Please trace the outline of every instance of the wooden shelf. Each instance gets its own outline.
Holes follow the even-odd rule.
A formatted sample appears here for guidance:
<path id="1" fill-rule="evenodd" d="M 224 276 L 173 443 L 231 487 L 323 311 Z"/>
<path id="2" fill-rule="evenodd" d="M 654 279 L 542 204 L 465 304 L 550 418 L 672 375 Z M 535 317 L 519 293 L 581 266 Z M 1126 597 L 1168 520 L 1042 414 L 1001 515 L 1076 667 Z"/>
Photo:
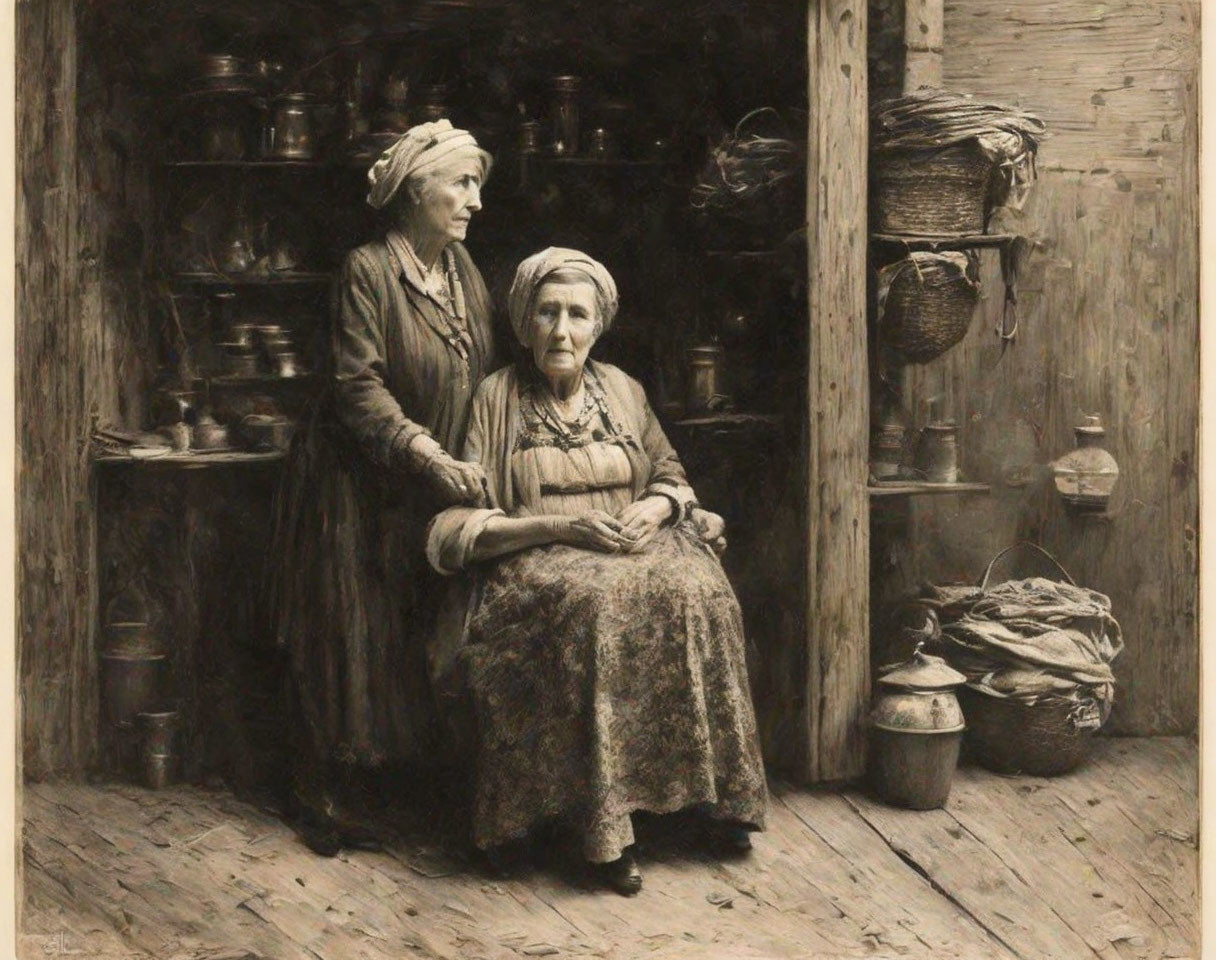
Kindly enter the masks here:
<path id="1" fill-rule="evenodd" d="M 164 166 L 176 169 L 254 169 L 277 170 L 315 170 L 328 169 L 336 166 L 332 162 L 324 160 L 271 159 L 241 160 L 209 160 L 195 159 L 167 161 Z"/>
<path id="2" fill-rule="evenodd" d="M 147 458 L 133 457 L 123 453 L 107 453 L 94 455 L 93 462 L 102 465 L 128 464 L 149 467 L 167 467 L 179 469 L 196 469 L 235 465 L 276 463 L 283 460 L 287 454 L 281 450 L 260 452 L 235 450 L 222 452 L 206 453 L 189 451 L 168 453 L 164 455 Z"/>
<path id="3" fill-rule="evenodd" d="M 656 170 L 675 166 L 674 161 L 668 160 L 642 159 L 602 158 L 579 156 L 553 156 L 542 153 L 531 156 L 545 166 L 578 168 L 629 170 L 633 169 L 646 170 Z"/>
<path id="4" fill-rule="evenodd" d="M 754 262 L 767 262 L 779 259 L 787 255 L 785 250 L 779 249 L 749 250 L 723 250 L 712 249 L 704 251 L 706 256 L 715 259 L 724 259 Z"/>
<path id="5" fill-rule="evenodd" d="M 244 82 L 235 82 L 228 86 L 208 86 L 202 85 L 194 88 L 182 90 L 176 97 L 176 102 L 180 104 L 192 104 L 201 100 L 214 99 L 233 99 L 242 100 L 254 101 L 260 100 L 265 101 L 271 98 L 267 91 L 260 89 L 253 80 L 249 79 Z"/>
<path id="6" fill-rule="evenodd" d="M 332 279 L 332 274 L 317 272 L 283 272 L 285 273 L 260 275 L 240 274 L 230 275 L 181 273 L 172 275 L 173 283 L 183 286 L 225 288 L 232 287 L 296 287 L 328 284 Z"/>
<path id="7" fill-rule="evenodd" d="M 908 236 L 875 233 L 870 235 L 872 242 L 905 248 L 910 251 L 927 251 L 960 250 L 989 247 L 1003 247 L 1013 242 L 1018 236 L 1010 234 L 996 234 L 953 236 Z"/>
<path id="8" fill-rule="evenodd" d="M 782 418 L 777 414 L 743 413 L 722 412 L 680 419 L 673 421 L 673 426 L 684 428 L 725 428 L 754 426 L 773 427 L 780 424 Z"/>
<path id="9" fill-rule="evenodd" d="M 284 377 L 273 374 L 259 374 L 250 376 L 226 374 L 218 375 L 206 378 L 207 382 L 213 386 L 239 388 L 251 388 L 294 384 L 311 386 L 321 381 L 321 375 L 315 372 L 304 372 L 292 377 Z"/>
<path id="10" fill-rule="evenodd" d="M 904 496 L 990 493 L 991 488 L 988 484 L 960 482 L 956 483 L 933 483 L 913 481 L 879 481 L 870 483 L 868 490 L 869 496 L 873 498 Z"/>

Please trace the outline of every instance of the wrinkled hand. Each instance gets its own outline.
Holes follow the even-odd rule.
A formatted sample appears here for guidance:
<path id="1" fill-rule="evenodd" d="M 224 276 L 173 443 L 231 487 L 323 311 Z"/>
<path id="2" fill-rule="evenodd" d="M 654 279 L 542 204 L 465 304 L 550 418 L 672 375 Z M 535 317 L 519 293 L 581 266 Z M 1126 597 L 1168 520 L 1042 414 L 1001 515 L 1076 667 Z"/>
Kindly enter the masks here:
<path id="1" fill-rule="evenodd" d="M 624 551 L 629 552 L 637 552 L 646 548 L 666 520 L 670 518 L 673 508 L 671 500 L 664 496 L 652 496 L 635 501 L 626 507 L 616 516 L 622 527 L 621 536 L 624 541 Z"/>
<path id="2" fill-rule="evenodd" d="M 465 462 L 456 460 L 445 453 L 439 453 L 430 460 L 422 471 L 439 495 L 449 503 L 473 506 L 483 506 L 488 504 L 486 477 L 480 464 Z"/>
<path id="3" fill-rule="evenodd" d="M 725 529 L 725 521 L 720 515 L 695 507 L 690 514 L 690 521 L 699 538 L 711 547 L 717 555 L 721 556 L 726 549 L 727 543 L 724 533 Z"/>
<path id="4" fill-rule="evenodd" d="M 599 550 L 605 552 L 620 552 L 623 546 L 621 535 L 622 524 L 608 513 L 598 510 L 592 510 L 566 519 L 559 537 L 560 542 L 570 545 Z"/>

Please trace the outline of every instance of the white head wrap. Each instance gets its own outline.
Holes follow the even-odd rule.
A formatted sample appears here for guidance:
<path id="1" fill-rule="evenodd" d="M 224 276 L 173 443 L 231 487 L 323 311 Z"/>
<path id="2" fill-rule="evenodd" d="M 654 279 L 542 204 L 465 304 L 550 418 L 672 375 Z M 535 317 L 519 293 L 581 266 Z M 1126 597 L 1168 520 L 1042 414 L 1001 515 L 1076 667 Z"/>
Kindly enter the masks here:
<path id="1" fill-rule="evenodd" d="M 483 180 L 488 177 L 492 163 L 491 155 L 480 148 L 475 139 L 468 131 L 454 128 L 447 119 L 417 125 L 409 129 L 389 148 L 379 158 L 368 172 L 369 190 L 367 201 L 372 208 L 381 209 L 390 201 L 402 184 L 409 179 L 461 160 L 475 158 L 481 161 Z"/>
<path id="2" fill-rule="evenodd" d="M 618 294 L 616 284 L 608 270 L 600 263 L 584 253 L 573 249 L 550 247 L 527 258 L 518 267 L 508 298 L 509 315 L 513 330 L 520 343 L 526 346 L 529 340 L 530 311 L 537 290 L 548 276 L 560 271 L 573 271 L 584 275 L 596 288 L 602 332 L 606 332 L 615 318 L 618 307 Z"/>

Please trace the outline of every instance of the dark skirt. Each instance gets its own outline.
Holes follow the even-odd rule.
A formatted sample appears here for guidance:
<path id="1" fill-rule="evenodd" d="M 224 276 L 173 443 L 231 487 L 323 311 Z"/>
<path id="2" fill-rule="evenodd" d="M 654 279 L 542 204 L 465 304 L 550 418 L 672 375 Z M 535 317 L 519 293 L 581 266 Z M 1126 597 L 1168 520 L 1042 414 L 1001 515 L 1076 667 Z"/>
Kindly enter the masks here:
<path id="1" fill-rule="evenodd" d="M 427 676 L 425 646 L 433 628 L 442 581 L 428 566 L 424 553 L 426 523 L 439 507 L 420 478 L 408 478 L 396 489 L 390 489 L 383 476 L 322 413 L 295 437 L 278 495 L 270 581 L 276 640 L 286 654 L 296 716 L 290 719 L 295 748 L 309 751 L 311 760 L 373 765 L 420 762 L 433 755 L 437 729 L 436 716 Z"/>

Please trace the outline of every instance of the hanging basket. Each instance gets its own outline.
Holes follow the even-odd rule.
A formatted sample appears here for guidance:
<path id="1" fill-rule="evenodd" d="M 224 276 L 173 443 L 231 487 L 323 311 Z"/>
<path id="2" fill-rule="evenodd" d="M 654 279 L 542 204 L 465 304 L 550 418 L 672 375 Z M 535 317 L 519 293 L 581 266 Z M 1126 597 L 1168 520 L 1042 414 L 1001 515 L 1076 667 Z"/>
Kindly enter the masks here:
<path id="1" fill-rule="evenodd" d="M 977 259 L 973 253 L 952 252 L 942 253 L 917 252 L 881 270 L 879 276 L 878 329 L 882 345 L 907 363 L 926 363 L 940 356 L 963 339 L 973 319 L 980 295 Z"/>
<path id="2" fill-rule="evenodd" d="M 876 153 L 872 158 L 872 201 L 875 231 L 882 234 L 917 236 L 939 236 L 980 235 L 986 231 L 990 210 L 990 197 L 998 163 L 983 152 L 974 140 L 941 149 L 901 149 Z"/>
<path id="3" fill-rule="evenodd" d="M 921 90 L 875 104 L 871 119 L 871 204 L 876 232 L 909 236 L 952 236 L 984 234 L 993 209 L 1003 205 L 1020 207 L 1035 176 L 1035 159 L 1040 141 L 1047 135 L 1043 121 L 1018 107 L 977 101 L 973 98 L 939 90 Z"/>

